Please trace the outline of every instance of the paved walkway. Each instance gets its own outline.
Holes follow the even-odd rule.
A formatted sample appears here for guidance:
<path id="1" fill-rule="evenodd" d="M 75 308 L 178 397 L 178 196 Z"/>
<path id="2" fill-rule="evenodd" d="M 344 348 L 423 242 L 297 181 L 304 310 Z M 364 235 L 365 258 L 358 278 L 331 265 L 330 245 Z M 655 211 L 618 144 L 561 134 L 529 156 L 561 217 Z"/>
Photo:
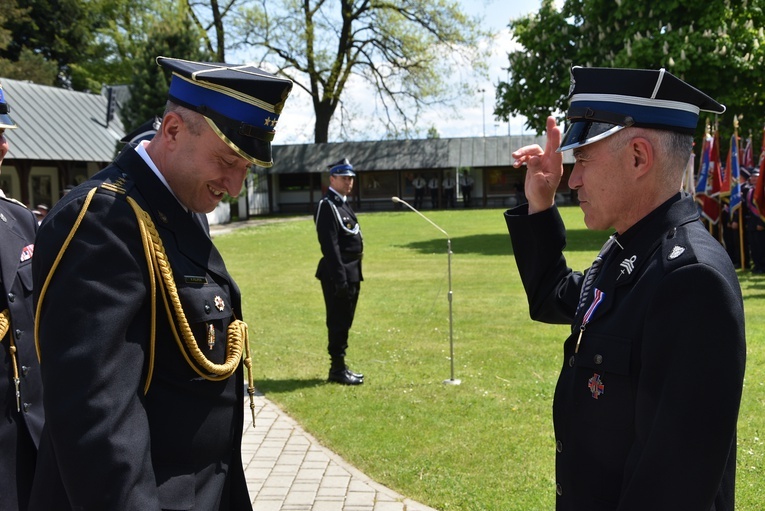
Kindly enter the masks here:
<path id="1" fill-rule="evenodd" d="M 406 498 L 388 488 L 373 481 L 367 476 L 324 447 L 293 420 L 262 395 L 255 395 L 256 411 L 255 426 L 252 425 L 249 399 L 245 396 L 245 420 L 242 451 L 246 479 L 255 511 L 435 511 L 434 509 Z"/>
<path id="2" fill-rule="evenodd" d="M 254 511 L 437 511 L 432 508 L 413 501 L 374 481 L 320 444 L 316 439 L 302 429 L 295 421 L 262 395 L 255 395 L 256 416 L 254 428 L 250 419 L 249 400 L 245 394 L 245 418 L 242 451 L 246 479 L 253 504 Z M 282 219 L 252 219 L 247 221 L 210 226 L 212 237 L 238 228 L 282 221 L 296 220 L 311 217 L 286 217 Z"/>

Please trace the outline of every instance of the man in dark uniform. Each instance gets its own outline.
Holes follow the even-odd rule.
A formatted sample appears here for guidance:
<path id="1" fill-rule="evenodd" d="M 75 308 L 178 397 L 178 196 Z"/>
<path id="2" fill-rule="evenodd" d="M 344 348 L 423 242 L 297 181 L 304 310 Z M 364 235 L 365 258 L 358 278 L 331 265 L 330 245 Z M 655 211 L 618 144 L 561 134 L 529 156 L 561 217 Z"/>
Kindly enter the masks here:
<path id="1" fill-rule="evenodd" d="M 759 175 L 759 169 L 755 167 L 751 172 L 747 183 L 742 188 L 742 197 L 744 201 L 744 208 L 743 213 L 746 238 L 751 261 L 751 269 L 753 274 L 765 274 L 765 223 L 759 213 L 758 207 L 754 200 L 754 193 Z"/>
<path id="2" fill-rule="evenodd" d="M 322 254 L 315 276 L 321 283 L 326 309 L 326 323 L 328 331 L 328 350 L 331 360 L 328 381 L 349 385 L 358 385 L 364 382 L 363 375 L 350 370 L 344 362 L 348 345 L 348 334 L 353 322 L 360 289 L 360 283 L 363 279 L 362 270 L 363 243 L 361 231 L 356 216 L 347 200 L 352 190 L 355 174 L 352 166 L 346 158 L 329 166 L 330 186 L 326 194 L 318 204 L 314 217 L 319 242 Z"/>
<path id="3" fill-rule="evenodd" d="M 26 510 L 28 503 L 36 464 L 37 450 L 44 420 L 42 401 L 42 385 L 34 342 L 34 314 L 32 284 L 32 261 L 37 224 L 34 214 L 21 203 L 7 197 L 0 188 L 0 401 L 2 405 L 0 420 L 0 510 Z M 9 148 L 4 131 L 18 127 L 9 115 L 9 108 L 0 85 L 0 168 Z"/>
<path id="4" fill-rule="evenodd" d="M 537 321 L 572 324 L 571 334 L 563 345 L 563 359 L 553 404 L 556 445 L 557 510 L 561 511 L 602 510 L 636 511 L 659 510 L 734 511 L 736 458 L 736 428 L 745 367 L 745 338 L 743 301 L 736 273 L 722 245 L 704 229 L 691 195 L 679 192 L 700 110 L 722 113 L 725 107 L 666 71 L 573 67 L 568 126 L 563 139 L 553 117 L 547 119 L 547 147 L 527 146 L 513 152 L 516 167 L 527 164 L 525 186 L 528 203 L 505 213 L 516 261 L 528 298 L 531 317 Z M 567 235 L 554 200 L 563 173 L 561 150 L 574 150 L 575 163 L 568 184 L 576 190 L 588 229 L 615 229 L 591 268 L 583 274 L 568 267 L 563 252 Z"/>
<path id="5" fill-rule="evenodd" d="M 216 207 L 225 194 L 238 195 L 251 165 L 271 166 L 271 139 L 292 83 L 250 66 L 192 62 L 160 57 L 157 63 L 172 74 L 166 109 L 155 137 L 126 147 L 109 166 L 64 196 L 41 224 L 33 267 L 38 324 L 37 341 L 44 386 L 46 419 L 41 442 L 30 510 L 251 510 L 240 453 L 243 422 L 244 365 L 250 365 L 246 323 L 242 322 L 241 295 L 209 235 L 205 215 Z"/>

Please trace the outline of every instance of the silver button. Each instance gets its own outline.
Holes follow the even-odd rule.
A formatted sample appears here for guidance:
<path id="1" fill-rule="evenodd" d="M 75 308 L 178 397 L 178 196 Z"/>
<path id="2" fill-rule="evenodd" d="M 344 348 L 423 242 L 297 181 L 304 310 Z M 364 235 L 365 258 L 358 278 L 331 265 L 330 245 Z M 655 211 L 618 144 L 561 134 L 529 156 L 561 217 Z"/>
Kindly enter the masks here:
<path id="1" fill-rule="evenodd" d="M 559 453 L 561 453 L 563 449 L 563 446 L 561 441 L 559 440 L 557 441 L 556 442 L 556 451 Z"/>
<path id="2" fill-rule="evenodd" d="M 558 496 L 562 496 L 563 492 L 562 485 L 561 487 L 560 483 L 556 483 L 556 492 Z"/>
<path id="3" fill-rule="evenodd" d="M 569 358 L 569 362 L 568 363 L 570 367 L 573 367 L 575 364 L 575 356 L 573 355 Z"/>
<path id="4" fill-rule="evenodd" d="M 602 355 L 598 354 L 597 353 L 594 357 L 594 362 L 597 366 L 598 365 L 602 364 L 603 360 L 603 359 Z"/>

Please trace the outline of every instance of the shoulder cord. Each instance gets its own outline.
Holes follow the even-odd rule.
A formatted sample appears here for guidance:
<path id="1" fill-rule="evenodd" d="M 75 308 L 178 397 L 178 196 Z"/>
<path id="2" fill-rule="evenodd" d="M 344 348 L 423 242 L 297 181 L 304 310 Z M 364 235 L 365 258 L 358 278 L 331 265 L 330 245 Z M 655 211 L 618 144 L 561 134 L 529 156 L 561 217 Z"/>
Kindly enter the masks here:
<path id="1" fill-rule="evenodd" d="M 17 350 L 14 341 L 12 333 L 9 337 L 9 350 L 13 368 L 13 380 L 15 387 L 15 392 L 17 408 L 17 412 L 21 412 L 20 401 L 20 381 L 16 354 Z M 10 328 L 10 316 L 9 309 L 4 309 L 0 314 L 0 343 Z"/>
<path id="2" fill-rule="evenodd" d="M 151 218 L 137 203 L 133 198 L 127 197 L 128 202 L 135 213 L 146 257 L 151 287 L 152 317 L 148 374 L 144 388 L 144 395 L 148 392 L 154 368 L 154 359 L 156 328 L 156 282 L 159 281 L 161 293 L 173 335 L 185 360 L 198 375 L 210 381 L 221 381 L 233 375 L 242 359 L 242 353 L 245 352 L 244 363 L 248 370 L 248 392 L 254 425 L 254 384 L 247 326 L 246 322 L 236 319 L 228 326 L 226 361 L 222 364 L 216 364 L 207 359 L 199 348 L 184 313 L 161 239 Z M 96 190 L 95 187 L 88 195 L 79 216 L 58 255 L 42 289 L 38 303 L 37 318 L 39 315 L 44 294 L 55 270 L 80 223 Z M 36 322 L 35 336 L 39 359 L 40 355 Z M 180 328 L 180 337 L 173 316 L 173 309 Z M 184 349 L 184 344 L 192 356 Z"/>

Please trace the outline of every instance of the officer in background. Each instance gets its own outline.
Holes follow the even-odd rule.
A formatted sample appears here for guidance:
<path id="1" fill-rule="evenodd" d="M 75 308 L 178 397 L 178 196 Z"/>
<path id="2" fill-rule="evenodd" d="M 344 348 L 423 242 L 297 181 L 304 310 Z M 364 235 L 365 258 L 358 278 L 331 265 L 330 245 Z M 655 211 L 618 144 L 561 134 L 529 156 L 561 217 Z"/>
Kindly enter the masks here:
<path id="1" fill-rule="evenodd" d="M 348 335 L 353 322 L 360 289 L 360 283 L 363 279 L 362 270 L 363 244 L 362 234 L 356 216 L 347 200 L 353 188 L 355 174 L 352 166 L 346 158 L 328 166 L 330 185 L 326 194 L 318 204 L 314 217 L 319 242 L 322 254 L 315 276 L 321 281 L 326 310 L 326 324 L 328 331 L 328 351 L 331 360 L 328 381 L 348 385 L 359 385 L 364 383 L 363 374 L 353 372 L 346 365 L 345 358 L 348 345 Z"/>
<path id="2" fill-rule="evenodd" d="M 204 214 L 214 210 L 226 194 L 237 197 L 251 165 L 272 166 L 271 139 L 292 83 L 251 66 L 192 62 L 158 56 L 157 61 L 172 77 L 162 122 L 152 139 L 125 146 L 113 163 L 65 195 L 41 224 L 33 266 L 37 312 L 37 338 L 45 396 L 45 422 L 29 511 L 104 510 L 176 510 L 247 511 L 252 509 L 242 464 L 241 443 L 244 415 L 244 365 L 251 366 L 247 325 L 243 323 L 240 291 L 209 235 Z M 247 391 L 254 391 L 251 373 Z"/>
<path id="3" fill-rule="evenodd" d="M 693 197 L 680 191 L 700 110 L 722 113 L 725 106 L 664 70 L 652 70 L 573 67 L 567 132 L 562 137 L 554 117 L 547 117 L 547 146 L 528 145 L 512 153 L 515 168 L 526 164 L 525 191 L 529 203 L 507 211 L 505 216 L 518 269 L 527 294 L 531 319 L 572 326 L 562 349 L 564 356 L 552 406 L 556 441 L 556 507 L 557 511 L 606 510 L 634 511 L 661 510 L 734 511 L 737 421 L 743 385 L 746 352 L 743 300 L 736 272 L 723 246 L 703 227 Z M 570 269 L 563 251 L 567 233 L 555 202 L 555 194 L 563 175 L 562 151 L 573 150 L 575 162 L 567 185 L 577 191 L 587 229 L 615 231 L 585 274 Z"/>
<path id="4" fill-rule="evenodd" d="M 38 223 L 33 213 L 18 201 L 6 197 L 0 188 L 0 444 L 0 510 L 26 510 L 32 486 L 39 442 L 44 420 L 42 401 L 42 385 L 34 342 L 34 315 L 32 281 L 32 260 Z M 10 110 L 0 84 L 0 168 L 9 148 L 4 132 L 18 127 L 8 114 Z"/>
<path id="5" fill-rule="evenodd" d="M 759 169 L 756 167 L 751 170 L 747 184 L 742 187 L 742 196 L 744 200 L 744 217 L 745 233 L 751 261 L 751 270 L 753 274 L 765 274 L 765 223 L 759 213 L 758 207 L 754 200 L 754 195 L 756 184 L 760 174 Z"/>
<path id="6" fill-rule="evenodd" d="M 460 175 L 460 186 L 463 199 L 463 204 L 466 208 L 471 206 L 473 186 L 474 186 L 474 179 L 471 175 L 468 170 L 464 170 Z"/>
<path id="7" fill-rule="evenodd" d="M 418 174 L 412 182 L 412 185 L 414 189 L 414 207 L 417 209 L 421 209 L 423 204 L 424 194 L 427 183 L 420 173 Z"/>

